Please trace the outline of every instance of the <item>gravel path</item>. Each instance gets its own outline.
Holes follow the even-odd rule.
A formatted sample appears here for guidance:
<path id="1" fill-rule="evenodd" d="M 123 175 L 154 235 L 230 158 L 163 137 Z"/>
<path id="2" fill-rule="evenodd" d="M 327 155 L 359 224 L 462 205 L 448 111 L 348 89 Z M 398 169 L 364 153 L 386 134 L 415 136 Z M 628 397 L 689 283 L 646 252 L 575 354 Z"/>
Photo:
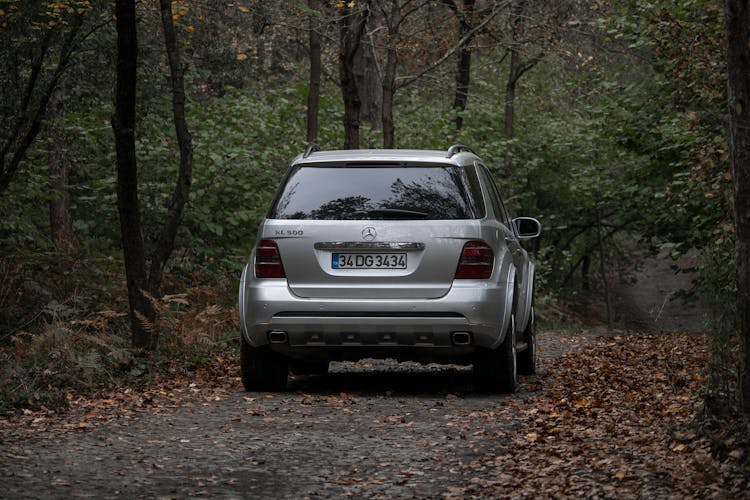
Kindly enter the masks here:
<path id="1" fill-rule="evenodd" d="M 461 496 L 467 486 L 466 466 L 512 445 L 515 439 L 528 433 L 528 420 L 513 417 L 532 410 L 534 393 L 549 380 L 544 365 L 563 352 L 585 349 L 595 336 L 544 334 L 540 335 L 541 370 L 537 376 L 522 377 L 520 392 L 511 396 L 478 395 L 472 390 L 470 370 L 460 367 L 423 366 L 379 361 L 335 364 L 328 376 L 294 379 L 290 393 L 278 394 L 244 393 L 238 387 L 195 388 L 181 395 L 167 394 L 162 397 L 141 401 L 130 409 L 106 400 L 63 417 L 37 417 L 28 423 L 37 430 L 32 437 L 7 421 L 0 429 L 0 498 L 138 497 L 179 498 L 201 496 L 228 498 L 415 497 Z"/>

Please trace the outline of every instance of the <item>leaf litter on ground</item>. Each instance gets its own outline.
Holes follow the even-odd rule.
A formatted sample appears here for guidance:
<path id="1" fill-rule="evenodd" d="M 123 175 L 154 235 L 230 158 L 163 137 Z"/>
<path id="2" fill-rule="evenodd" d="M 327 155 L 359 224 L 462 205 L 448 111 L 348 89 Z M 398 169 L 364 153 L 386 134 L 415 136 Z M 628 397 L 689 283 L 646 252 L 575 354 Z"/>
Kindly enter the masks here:
<path id="1" fill-rule="evenodd" d="M 0 442 L 48 433 L 89 432 L 94 426 L 120 426 L 140 416 L 198 406 L 210 406 L 231 397 L 241 406 L 231 422 L 260 418 L 265 426 L 283 425 L 279 419 L 292 418 L 299 433 L 316 420 L 368 418 L 371 434 L 385 430 L 418 440 L 425 453 L 402 464 L 399 474 L 387 473 L 394 465 L 363 462 L 359 465 L 341 469 L 324 479 L 337 495 L 349 496 L 389 494 L 389 481 L 418 495 L 426 477 L 462 479 L 445 486 L 446 497 L 563 496 L 608 497 L 739 497 L 747 494 L 748 478 L 741 465 L 747 460 L 747 444 L 732 437 L 725 438 L 729 451 L 719 456 L 695 423 L 704 402 L 707 355 L 705 337 L 693 334 L 626 334 L 598 337 L 591 347 L 571 351 L 544 361 L 537 376 L 522 377 L 519 392 L 513 396 L 485 398 L 467 405 L 475 395 L 452 390 L 428 401 L 392 387 L 376 395 L 339 391 L 324 393 L 306 390 L 284 394 L 254 394 L 237 396 L 241 386 L 234 356 L 220 355 L 189 375 L 158 379 L 140 389 L 113 390 L 88 398 L 70 395 L 71 408 L 67 412 L 29 411 L 0 422 Z M 367 415 L 372 409 L 367 399 L 393 401 L 380 415 Z"/>

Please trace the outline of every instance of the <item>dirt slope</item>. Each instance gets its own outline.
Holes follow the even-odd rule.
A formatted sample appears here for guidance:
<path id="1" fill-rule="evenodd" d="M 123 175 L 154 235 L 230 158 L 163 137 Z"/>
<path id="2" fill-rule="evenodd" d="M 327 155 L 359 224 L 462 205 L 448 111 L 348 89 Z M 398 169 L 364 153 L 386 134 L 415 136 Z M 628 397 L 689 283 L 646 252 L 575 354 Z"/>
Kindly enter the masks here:
<path id="1" fill-rule="evenodd" d="M 632 276 L 634 282 L 630 284 L 618 283 L 613 290 L 618 317 L 627 327 L 639 330 L 674 332 L 705 332 L 705 311 L 698 301 L 680 299 L 680 292 L 690 290 L 692 281 L 695 277 L 694 273 L 677 271 L 676 269 L 689 269 L 697 266 L 697 258 L 693 253 L 676 261 L 664 254 L 654 257 L 649 257 L 641 260 L 637 270 Z"/>

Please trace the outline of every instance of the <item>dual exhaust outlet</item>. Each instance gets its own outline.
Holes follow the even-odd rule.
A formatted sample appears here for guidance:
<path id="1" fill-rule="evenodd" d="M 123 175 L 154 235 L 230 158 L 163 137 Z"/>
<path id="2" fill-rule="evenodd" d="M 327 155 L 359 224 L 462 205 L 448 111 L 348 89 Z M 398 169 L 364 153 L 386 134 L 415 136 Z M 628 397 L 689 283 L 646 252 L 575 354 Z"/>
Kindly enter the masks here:
<path id="1" fill-rule="evenodd" d="M 455 331 L 450 333 L 451 344 L 459 346 L 472 344 L 472 333 L 465 331 Z M 286 344 L 289 340 L 288 333 L 283 330 L 272 330 L 267 333 L 269 342 L 273 344 Z"/>

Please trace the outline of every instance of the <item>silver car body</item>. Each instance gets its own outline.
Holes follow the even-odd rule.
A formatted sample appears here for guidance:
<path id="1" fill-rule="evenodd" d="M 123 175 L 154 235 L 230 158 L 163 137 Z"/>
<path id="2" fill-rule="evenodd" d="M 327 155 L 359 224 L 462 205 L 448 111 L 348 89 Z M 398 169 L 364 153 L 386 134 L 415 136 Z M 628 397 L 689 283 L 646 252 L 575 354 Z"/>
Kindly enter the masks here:
<path id="1" fill-rule="evenodd" d="M 260 225 L 257 241 L 272 240 L 277 244 L 286 278 L 257 278 L 254 272 L 255 250 L 242 273 L 239 291 L 239 309 L 243 339 L 252 347 L 266 347 L 293 360 L 354 360 L 370 357 L 389 357 L 426 362 L 471 363 L 471 354 L 479 348 L 495 349 L 502 343 L 514 317 L 515 331 L 523 332 L 531 315 L 534 281 L 534 266 L 519 241 L 518 227 L 507 215 L 488 171 L 477 156 L 466 148 L 451 148 L 450 152 L 415 150 L 368 150 L 309 152 L 294 159 L 290 171 L 302 166 L 345 168 L 346 164 L 451 166 L 474 169 L 481 186 L 483 217 L 455 220 L 336 220 L 267 219 Z M 494 254 L 494 267 L 490 279 L 454 279 L 464 243 L 477 240 L 486 242 Z M 371 255 L 381 252 L 406 252 L 406 266 L 402 269 L 332 269 L 332 254 L 337 252 Z"/>

